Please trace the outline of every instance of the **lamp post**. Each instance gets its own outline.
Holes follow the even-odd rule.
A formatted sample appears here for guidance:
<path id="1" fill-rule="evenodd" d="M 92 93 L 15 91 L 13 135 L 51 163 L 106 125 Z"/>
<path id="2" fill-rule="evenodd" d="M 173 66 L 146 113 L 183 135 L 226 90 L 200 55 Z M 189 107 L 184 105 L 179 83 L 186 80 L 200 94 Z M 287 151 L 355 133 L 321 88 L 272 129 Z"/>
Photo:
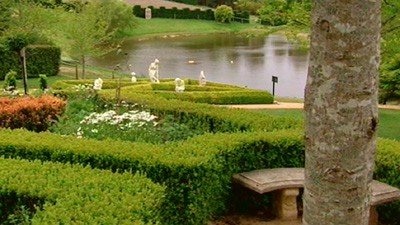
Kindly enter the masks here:
<path id="1" fill-rule="evenodd" d="M 275 96 L 275 83 L 278 83 L 278 77 L 276 76 L 272 76 L 273 87 L 272 91 L 272 95 Z"/>

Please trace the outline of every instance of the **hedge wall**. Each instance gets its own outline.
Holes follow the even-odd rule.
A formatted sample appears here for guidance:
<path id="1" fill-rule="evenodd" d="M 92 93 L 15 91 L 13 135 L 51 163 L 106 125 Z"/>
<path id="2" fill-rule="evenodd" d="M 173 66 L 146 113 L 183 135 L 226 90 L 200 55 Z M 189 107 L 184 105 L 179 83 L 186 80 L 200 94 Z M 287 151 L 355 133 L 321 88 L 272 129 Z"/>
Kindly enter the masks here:
<path id="1" fill-rule="evenodd" d="M 186 141 L 171 143 L 164 145 L 153 145 L 141 143 L 131 143 L 112 141 L 101 141 L 78 139 L 71 137 L 62 137 L 58 135 L 47 133 L 35 133 L 19 130 L 14 131 L 0 130 L 0 154 L 9 157 L 17 157 L 47 161 L 57 161 L 67 163 L 78 163 L 97 168 L 123 171 L 127 170 L 144 172 L 151 180 L 167 185 L 166 198 L 163 207 L 163 221 L 167 224 L 204 224 L 210 216 L 218 214 L 225 210 L 231 197 L 231 176 L 235 173 L 263 168 L 288 167 L 302 167 L 304 163 L 304 148 L 302 131 L 255 132 L 247 133 L 221 134 L 209 134 L 193 138 Z M 379 139 L 375 178 L 379 180 L 400 188 L 398 170 L 400 163 L 400 142 Z M 390 210 L 386 209 L 383 218 L 397 221 L 400 209 L 392 206 Z"/>
<path id="2" fill-rule="evenodd" d="M 52 46 L 37 46 L 33 45 L 26 48 L 27 68 L 28 78 L 37 77 L 41 74 L 45 74 L 48 76 L 53 76 L 58 75 L 61 56 L 61 52 L 60 48 Z M 17 71 L 19 77 L 22 77 L 22 75 L 19 56 L 14 52 L 9 51 L 6 46 L 0 46 L 0 80 L 4 80 L 5 75 L 11 70 Z"/>
<path id="3" fill-rule="evenodd" d="M 196 19 L 211 20 L 215 20 L 214 13 L 211 9 L 205 10 L 204 11 L 199 9 L 193 10 L 191 10 L 188 8 L 179 9 L 175 7 L 171 8 L 171 9 L 163 7 L 157 8 L 153 8 L 155 7 L 151 6 L 147 8 L 150 8 L 152 12 L 152 18 L 163 18 L 184 19 Z M 137 17 L 145 18 L 145 8 L 143 8 L 139 5 L 135 5 L 133 8 L 133 14 Z"/>
<path id="4" fill-rule="evenodd" d="M 172 115 L 183 123 L 197 122 L 193 125 L 200 128 L 205 127 L 211 132 L 224 132 L 247 131 L 253 131 L 258 130 L 269 131 L 286 129 L 299 128 L 303 128 L 303 121 L 299 119 L 289 118 L 282 116 L 269 116 L 241 109 L 232 109 L 217 107 L 212 105 L 196 103 L 174 99 L 166 99 L 160 96 L 155 95 L 151 93 L 140 93 L 135 90 L 134 86 L 121 89 L 121 95 L 123 100 L 145 106 L 148 109 L 154 114 L 161 115 L 161 116 L 167 114 Z M 110 90 L 105 90 L 99 93 L 104 97 L 110 99 L 114 97 L 114 92 Z"/>
<path id="5" fill-rule="evenodd" d="M 14 70 L 15 71 L 19 74 L 21 74 L 21 70 L 19 58 L 16 54 L 17 53 L 10 52 L 6 46 L 2 45 L 0 45 L 0 80 L 4 80 L 6 75 L 10 70 Z"/>
<path id="6" fill-rule="evenodd" d="M 61 49 L 54 46 L 50 46 L 37 45 L 33 46 L 28 46 L 26 54 L 27 56 L 27 67 L 28 77 L 39 77 L 39 74 L 46 74 L 46 76 L 54 76 L 58 75 L 61 58 Z"/>
<path id="7" fill-rule="evenodd" d="M 171 0 L 173 1 L 186 4 L 194 5 L 198 5 L 198 0 Z"/>
<path id="8" fill-rule="evenodd" d="M 177 142 L 164 145 L 154 145 L 139 143 L 131 143 L 112 141 L 100 141 L 80 139 L 73 137 L 65 137 L 48 133 L 35 133 L 19 130 L 0 130 L 0 154 L 9 157 L 19 157 L 29 159 L 39 159 L 45 161 L 57 161 L 65 163 L 77 163 L 97 168 L 118 171 L 130 170 L 142 172 L 155 182 L 162 183 L 167 186 L 165 202 L 162 206 L 164 224 L 204 224 L 211 216 L 219 213 L 226 209 L 230 193 L 230 180 L 233 173 L 260 168 L 301 166 L 304 159 L 301 141 L 302 137 L 301 132 L 288 131 L 273 133 L 247 133 L 204 135 L 182 142 Z"/>
<path id="9" fill-rule="evenodd" d="M 187 101 L 200 103 L 217 104 L 223 105 L 224 104 L 273 104 L 273 97 L 270 93 L 266 92 L 256 91 L 222 91 L 200 92 L 189 92 L 179 93 L 167 91 L 159 91 L 154 93 L 157 95 L 163 97 L 167 99 L 177 99 L 183 101 Z"/>
<path id="10" fill-rule="evenodd" d="M 400 142 L 392 140 L 382 139 L 378 141 L 378 149 L 375 164 L 376 162 L 375 169 L 374 178 L 390 185 L 400 188 Z M 400 201 L 378 207 L 378 211 L 381 219 L 386 223 L 383 224 L 400 225 Z"/>
<path id="11" fill-rule="evenodd" d="M 184 123 L 197 129 L 201 129 L 210 132 L 223 132 L 252 131 L 257 130 L 270 131 L 284 129 L 299 128 L 303 128 L 303 120 L 292 118 L 287 118 L 283 116 L 269 116 L 241 109 L 230 109 L 218 107 L 208 104 L 192 103 L 199 101 L 210 103 L 221 104 L 233 103 L 234 104 L 247 104 L 251 102 L 255 102 L 272 103 L 272 96 L 266 92 L 252 90 L 240 88 L 230 85 L 209 83 L 205 88 L 211 88 L 231 90 L 242 90 L 236 92 L 229 92 L 217 94 L 213 94 L 213 91 L 208 92 L 190 93 L 168 93 L 154 92 L 152 88 L 167 89 L 174 87 L 166 81 L 156 85 L 150 85 L 149 82 L 143 84 L 139 82 L 134 84 L 131 83 L 121 89 L 121 97 L 124 101 L 141 105 L 152 112 L 150 113 L 160 116 L 169 115 L 173 115 L 180 123 Z M 115 91 L 111 89 L 99 91 L 101 96 L 112 101 L 115 96 Z M 59 81 L 56 86 L 67 88 L 69 84 L 63 81 Z M 179 98 L 192 101 L 190 102 L 171 98 Z M 108 85 L 106 80 L 103 85 Z M 194 84 L 197 83 L 191 80 Z M 197 89 L 197 87 L 192 88 Z"/>
<path id="12" fill-rule="evenodd" d="M 250 13 L 247 11 L 234 11 L 234 21 L 244 23 L 250 23 Z"/>
<path id="13" fill-rule="evenodd" d="M 46 162 L 18 160 L 0 158 L 0 197 L 12 197 L 22 199 L 35 199 L 44 203 L 32 218 L 32 224 L 38 224 L 42 225 L 51 224 L 134 224 L 138 225 L 149 224 L 160 224 L 161 205 L 164 198 L 164 187 L 154 184 L 148 179 L 140 175 L 125 174 L 114 174 L 109 171 L 103 171 L 87 168 L 81 166 Z"/>

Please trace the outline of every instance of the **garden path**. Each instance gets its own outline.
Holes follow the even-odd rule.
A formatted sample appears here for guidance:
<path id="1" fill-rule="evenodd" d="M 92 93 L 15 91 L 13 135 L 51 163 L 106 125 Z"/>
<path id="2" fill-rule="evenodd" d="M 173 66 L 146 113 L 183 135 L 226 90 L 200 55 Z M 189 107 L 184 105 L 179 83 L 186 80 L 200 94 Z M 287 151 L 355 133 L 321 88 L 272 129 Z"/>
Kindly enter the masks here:
<path id="1" fill-rule="evenodd" d="M 276 104 L 259 104 L 239 105 L 221 105 L 221 106 L 233 108 L 253 109 L 302 109 L 304 106 L 304 104 L 302 103 L 279 102 L 274 103 Z M 377 107 L 384 109 L 389 109 L 400 110 L 400 105 L 380 105 Z"/>

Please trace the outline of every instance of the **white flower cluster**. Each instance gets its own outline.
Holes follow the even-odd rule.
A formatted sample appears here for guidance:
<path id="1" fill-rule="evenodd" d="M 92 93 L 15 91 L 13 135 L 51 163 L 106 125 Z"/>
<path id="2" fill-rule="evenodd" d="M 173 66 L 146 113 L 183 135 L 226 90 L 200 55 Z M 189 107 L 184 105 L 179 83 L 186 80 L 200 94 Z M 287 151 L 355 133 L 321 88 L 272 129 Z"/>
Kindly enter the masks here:
<path id="1" fill-rule="evenodd" d="M 135 126 L 141 127 L 147 123 L 152 122 L 154 127 L 158 123 L 154 121 L 157 117 L 145 111 L 132 110 L 122 114 L 123 115 L 118 115 L 114 110 L 110 110 L 103 113 L 92 113 L 81 121 L 80 124 L 102 124 L 119 125 L 121 129 L 130 128 Z"/>
<path id="2" fill-rule="evenodd" d="M 77 84 L 79 85 L 74 85 L 73 88 L 75 91 L 80 91 L 89 90 L 91 89 L 93 85 L 89 84 L 87 85 Z"/>

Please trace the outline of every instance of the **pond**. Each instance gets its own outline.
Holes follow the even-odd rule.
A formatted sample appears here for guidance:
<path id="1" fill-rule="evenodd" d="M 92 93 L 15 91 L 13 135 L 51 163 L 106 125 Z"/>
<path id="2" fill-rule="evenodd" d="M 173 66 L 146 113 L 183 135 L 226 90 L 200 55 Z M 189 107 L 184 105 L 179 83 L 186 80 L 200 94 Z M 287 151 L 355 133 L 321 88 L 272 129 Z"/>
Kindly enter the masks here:
<path id="1" fill-rule="evenodd" d="M 240 86 L 246 86 L 253 89 L 266 90 L 272 92 L 272 76 L 278 76 L 278 82 L 275 86 L 275 95 L 283 97 L 303 98 L 306 79 L 308 60 L 308 53 L 297 49 L 286 41 L 283 35 L 270 35 L 266 37 L 245 38 L 229 34 L 211 34 L 213 35 L 183 36 L 142 40 L 132 40 L 125 42 L 122 48 L 124 54 L 118 54 L 114 52 L 100 58 L 89 60 L 89 65 L 111 68 L 118 64 L 126 71 L 133 71 L 140 76 L 147 76 L 149 64 L 156 58 L 160 60 L 160 78 L 187 78 L 198 79 L 201 70 L 203 70 L 208 81 L 232 84 Z M 128 64 L 132 66 L 130 70 Z"/>

